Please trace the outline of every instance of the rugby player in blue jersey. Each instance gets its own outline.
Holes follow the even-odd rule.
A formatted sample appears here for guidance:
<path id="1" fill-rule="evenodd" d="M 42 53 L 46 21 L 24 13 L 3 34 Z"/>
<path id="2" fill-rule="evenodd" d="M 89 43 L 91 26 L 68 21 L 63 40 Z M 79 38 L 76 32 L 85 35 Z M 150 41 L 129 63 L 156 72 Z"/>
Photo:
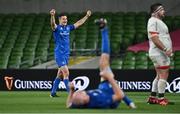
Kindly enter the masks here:
<path id="1" fill-rule="evenodd" d="M 85 91 L 75 91 L 73 81 L 70 85 L 70 91 L 67 100 L 66 104 L 67 108 L 116 108 L 118 107 L 121 100 L 122 100 L 131 108 L 136 108 L 135 104 L 126 96 L 122 90 L 118 85 L 115 79 L 114 80 L 114 75 L 112 71 L 111 70 L 109 63 L 110 55 L 110 47 L 108 33 L 108 28 L 106 27 L 107 21 L 104 19 L 102 18 L 98 20 L 97 19 L 96 24 L 100 26 L 102 38 L 102 47 L 101 51 L 102 53 L 99 62 L 100 71 L 101 81 L 97 89 Z"/>
<path id="2" fill-rule="evenodd" d="M 70 39 L 69 41 L 70 32 L 75 29 L 81 26 L 91 15 L 91 11 L 89 9 L 87 12 L 85 16 L 74 24 L 70 25 L 67 24 L 68 20 L 66 15 L 65 14 L 61 14 L 58 18 L 59 19 L 59 23 L 58 26 L 55 22 L 55 13 L 56 13 L 55 9 L 52 9 L 50 12 L 51 17 L 50 21 L 52 30 L 53 30 L 53 34 L 55 43 L 55 50 L 54 48 L 55 55 L 55 59 L 57 64 L 59 68 L 58 69 L 57 76 L 54 81 L 50 96 L 51 97 L 57 97 L 56 92 L 59 84 L 61 80 L 63 80 L 65 84 L 67 91 L 69 91 L 69 85 L 68 87 L 69 79 L 69 73 L 68 66 L 67 68 L 70 52 Z"/>

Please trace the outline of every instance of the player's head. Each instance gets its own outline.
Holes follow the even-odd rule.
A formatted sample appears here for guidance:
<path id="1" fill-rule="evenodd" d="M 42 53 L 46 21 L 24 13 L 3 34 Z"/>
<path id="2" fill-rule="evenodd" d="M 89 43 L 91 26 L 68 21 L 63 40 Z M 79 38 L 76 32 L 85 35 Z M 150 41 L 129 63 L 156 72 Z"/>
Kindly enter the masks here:
<path id="1" fill-rule="evenodd" d="M 151 15 L 157 16 L 161 18 L 163 18 L 165 15 L 165 11 L 163 5 L 159 3 L 154 3 L 156 4 L 152 4 L 150 8 L 150 11 Z"/>
<path id="2" fill-rule="evenodd" d="M 72 104 L 77 105 L 83 105 L 88 103 L 89 101 L 89 97 L 85 91 L 78 91 L 74 93 L 72 97 Z"/>
<path id="3" fill-rule="evenodd" d="M 60 25 L 65 25 L 63 26 L 67 25 L 68 20 L 67 19 L 67 15 L 65 13 L 61 13 L 63 14 L 60 14 L 58 18 L 59 18 L 59 21 Z"/>

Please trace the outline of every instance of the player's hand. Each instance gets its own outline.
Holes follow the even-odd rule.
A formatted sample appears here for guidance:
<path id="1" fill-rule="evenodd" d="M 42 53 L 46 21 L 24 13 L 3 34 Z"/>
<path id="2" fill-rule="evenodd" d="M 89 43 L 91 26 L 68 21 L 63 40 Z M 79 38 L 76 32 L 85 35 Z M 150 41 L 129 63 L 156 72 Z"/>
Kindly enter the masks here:
<path id="1" fill-rule="evenodd" d="M 55 9 L 51 9 L 50 14 L 52 16 L 54 16 L 56 12 Z"/>
<path id="2" fill-rule="evenodd" d="M 165 54 L 170 57 L 174 55 L 173 54 L 171 49 L 170 49 L 166 51 Z"/>
<path id="3" fill-rule="evenodd" d="M 90 17 L 91 15 L 91 11 L 89 9 L 86 14 L 86 16 Z"/>

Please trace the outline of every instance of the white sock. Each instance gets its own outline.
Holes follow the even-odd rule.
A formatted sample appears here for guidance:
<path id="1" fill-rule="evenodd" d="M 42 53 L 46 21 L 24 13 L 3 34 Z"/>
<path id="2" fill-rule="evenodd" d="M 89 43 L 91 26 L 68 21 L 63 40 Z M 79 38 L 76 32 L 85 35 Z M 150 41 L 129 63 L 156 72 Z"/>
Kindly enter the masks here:
<path id="1" fill-rule="evenodd" d="M 158 93 L 163 94 L 161 93 L 165 93 L 166 83 L 167 81 L 164 79 L 159 79 L 158 84 Z"/>
<path id="2" fill-rule="evenodd" d="M 155 78 L 152 83 L 152 90 L 150 91 L 155 92 L 157 93 L 158 91 L 158 81 L 160 81 L 156 78 Z"/>

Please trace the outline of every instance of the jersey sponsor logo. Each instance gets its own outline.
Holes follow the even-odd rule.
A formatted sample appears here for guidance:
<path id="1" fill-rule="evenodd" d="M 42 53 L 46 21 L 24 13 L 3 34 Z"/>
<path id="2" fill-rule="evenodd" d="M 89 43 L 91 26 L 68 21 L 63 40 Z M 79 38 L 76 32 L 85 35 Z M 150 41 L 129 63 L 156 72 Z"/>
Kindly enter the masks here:
<path id="1" fill-rule="evenodd" d="M 12 89 L 13 83 L 13 77 L 5 76 L 4 78 L 6 85 L 7 89 L 10 90 Z"/>
<path id="2" fill-rule="evenodd" d="M 171 93 L 180 93 L 180 77 L 178 77 L 175 79 L 170 83 L 167 82 L 167 85 L 166 90 Z"/>
<path id="3" fill-rule="evenodd" d="M 88 86 L 90 82 L 88 77 L 86 76 L 79 76 L 75 78 L 75 80 L 74 78 L 72 82 L 74 83 L 75 89 L 79 91 L 80 90 L 85 90 Z"/>
<path id="4" fill-rule="evenodd" d="M 67 31 L 62 31 L 64 32 L 60 32 L 60 35 L 64 36 L 68 36 L 70 33 Z"/>

